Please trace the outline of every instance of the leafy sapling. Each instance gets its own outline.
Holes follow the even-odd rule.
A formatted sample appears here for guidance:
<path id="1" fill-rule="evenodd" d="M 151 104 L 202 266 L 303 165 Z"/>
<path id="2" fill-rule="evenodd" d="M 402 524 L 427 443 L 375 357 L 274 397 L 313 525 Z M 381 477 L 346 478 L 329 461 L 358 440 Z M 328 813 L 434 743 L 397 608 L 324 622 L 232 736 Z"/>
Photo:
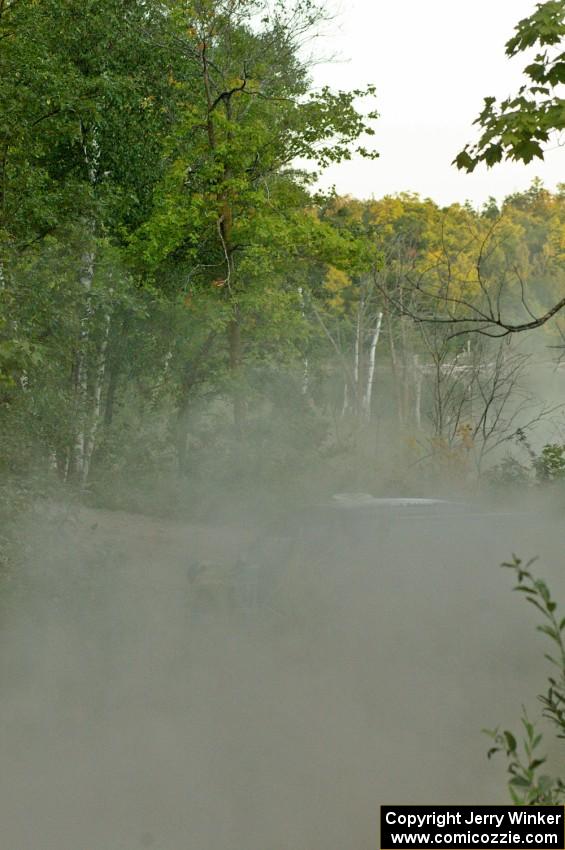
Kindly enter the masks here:
<path id="1" fill-rule="evenodd" d="M 521 720 L 523 728 L 521 745 L 510 730 L 483 730 L 493 739 L 493 745 L 488 752 L 489 759 L 498 752 L 503 752 L 507 759 L 508 786 L 511 798 L 517 805 L 559 805 L 565 801 L 565 783 L 561 778 L 539 773 L 546 760 L 546 756 L 540 756 L 539 751 L 542 735 L 528 717 L 524 707 Z M 535 606 L 543 617 L 543 622 L 536 628 L 551 640 L 553 645 L 552 654 L 546 653 L 545 658 L 552 664 L 554 672 L 548 679 L 547 692 L 538 696 L 543 706 L 543 714 L 556 728 L 557 738 L 565 738 L 565 644 L 563 638 L 565 627 L 565 617 L 560 619 L 557 614 L 557 605 L 544 581 L 535 577 L 530 570 L 535 558 L 525 564 L 514 554 L 512 561 L 503 563 L 503 567 L 514 570 L 518 580 L 514 590 L 523 593 L 528 602 Z"/>

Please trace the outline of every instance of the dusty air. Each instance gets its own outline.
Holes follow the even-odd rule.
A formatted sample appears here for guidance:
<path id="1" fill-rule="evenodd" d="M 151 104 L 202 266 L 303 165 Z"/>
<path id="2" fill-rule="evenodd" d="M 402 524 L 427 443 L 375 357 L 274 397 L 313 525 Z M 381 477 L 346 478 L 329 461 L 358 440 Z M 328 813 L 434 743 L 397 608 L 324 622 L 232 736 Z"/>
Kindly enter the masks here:
<path id="1" fill-rule="evenodd" d="M 420 26 L 421 3 L 372 3 L 362 0 L 344 16 L 329 2 L 100 0 L 86 5 L 75 0 L 0 2 L 0 846 L 12 850 L 376 850 L 380 808 L 423 805 L 476 807 L 474 823 L 496 827 L 480 806 L 564 804 L 565 584 L 563 569 L 565 498 L 565 189 L 553 173 L 563 121 L 558 78 L 562 64 L 565 0 L 500 5 L 481 16 L 483 70 L 468 60 L 451 2 L 430 0 Z M 438 83 L 435 61 L 449 47 L 451 58 Z M 426 120 L 441 128 L 427 147 Z M 414 60 L 398 68 L 402 44 Z M 409 141 L 410 159 L 394 165 Z M 455 85 L 460 95 L 437 107 Z M 422 86 L 431 94 L 422 116 Z"/>

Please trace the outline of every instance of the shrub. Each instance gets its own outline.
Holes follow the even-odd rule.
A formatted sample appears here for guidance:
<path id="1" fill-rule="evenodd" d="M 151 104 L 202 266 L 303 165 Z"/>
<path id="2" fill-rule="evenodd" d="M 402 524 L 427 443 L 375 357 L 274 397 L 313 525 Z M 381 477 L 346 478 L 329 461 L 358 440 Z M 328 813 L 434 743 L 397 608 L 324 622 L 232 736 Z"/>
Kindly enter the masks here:
<path id="1" fill-rule="evenodd" d="M 559 805 L 565 803 L 565 783 L 562 778 L 540 773 L 547 757 L 538 755 L 542 737 L 523 709 L 522 718 L 523 733 L 520 745 L 510 730 L 484 730 L 493 740 L 493 745 L 488 753 L 489 758 L 497 752 L 503 752 L 507 757 L 508 787 L 513 802 L 520 805 Z M 538 697 L 543 706 L 543 716 L 549 720 L 559 738 L 565 738 L 565 646 L 563 635 L 565 628 L 565 617 L 561 618 L 557 616 L 557 605 L 544 581 L 535 577 L 530 570 L 533 560 L 524 565 L 514 554 L 512 561 L 501 565 L 513 570 L 518 578 L 514 590 L 523 594 L 528 602 L 536 607 L 544 620 L 537 627 L 553 644 L 552 653 L 544 655 L 553 667 L 553 674 L 549 676 L 547 691 Z"/>

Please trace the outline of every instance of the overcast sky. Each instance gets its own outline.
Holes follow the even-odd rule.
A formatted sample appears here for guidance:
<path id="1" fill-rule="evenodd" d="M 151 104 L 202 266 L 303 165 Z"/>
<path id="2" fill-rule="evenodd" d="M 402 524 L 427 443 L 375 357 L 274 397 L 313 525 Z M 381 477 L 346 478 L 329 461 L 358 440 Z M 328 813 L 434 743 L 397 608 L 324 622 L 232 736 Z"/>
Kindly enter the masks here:
<path id="1" fill-rule="evenodd" d="M 340 57 L 339 61 L 316 66 L 312 72 L 316 85 L 328 83 L 335 88 L 355 88 L 371 82 L 377 86 L 379 118 L 374 143 L 381 156 L 376 162 L 357 160 L 327 169 L 321 184 L 326 187 L 334 184 L 339 192 L 365 198 L 403 191 L 415 191 L 442 204 L 468 199 L 477 206 L 492 195 L 500 199 L 511 192 L 527 188 L 533 177 L 540 176 L 550 190 L 565 179 L 565 149 L 556 149 L 547 153 L 546 160 L 532 165 L 504 164 L 489 170 L 482 167 L 471 175 L 459 172 L 450 164 L 457 152 L 477 135 L 472 123 L 481 108 L 484 95 L 506 96 L 518 88 L 524 57 L 508 61 L 503 48 L 518 20 L 530 14 L 535 0 L 326 0 L 338 15 L 327 27 L 328 35 L 316 45 L 317 52 Z"/>

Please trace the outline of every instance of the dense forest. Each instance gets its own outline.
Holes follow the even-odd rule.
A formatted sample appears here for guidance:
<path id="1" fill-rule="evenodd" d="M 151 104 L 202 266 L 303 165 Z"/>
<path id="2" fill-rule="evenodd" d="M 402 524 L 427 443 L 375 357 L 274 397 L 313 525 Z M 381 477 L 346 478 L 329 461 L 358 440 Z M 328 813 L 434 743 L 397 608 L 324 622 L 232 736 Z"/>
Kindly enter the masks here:
<path id="1" fill-rule="evenodd" d="M 2 578 L 13 579 L 27 557 L 20 520 L 39 506 L 70 505 L 185 522 L 230 522 L 279 511 L 282 504 L 315 502 L 343 492 L 380 496 L 512 499 L 543 491 L 562 513 L 565 470 L 565 397 L 562 392 L 565 288 L 565 183 L 550 191 L 537 179 L 530 188 L 477 207 L 463 199 L 446 207 L 410 191 L 382 197 L 375 185 L 364 200 L 319 189 L 318 178 L 326 167 L 355 157 L 378 158 L 378 79 L 355 91 L 312 86 L 313 47 L 327 12 L 308 0 L 0 0 L 0 561 Z M 541 157 L 552 132 L 565 127 L 558 87 L 565 79 L 565 61 L 558 51 L 565 32 L 565 3 L 551 0 L 519 24 L 507 50 L 510 56 L 536 45 L 541 52 L 526 70 L 529 81 L 514 99 L 485 101 L 479 142 L 458 154 L 457 167 L 471 171 L 479 164 Z M 551 621 L 549 636 L 563 647 L 551 597 L 515 558 L 518 581 Z M 505 750 L 532 802 L 548 800 L 516 756 L 516 741 L 493 731 L 497 748 Z M 548 703 L 563 726 L 562 696 Z M 550 792 L 562 800 L 560 779 Z"/>
<path id="2" fill-rule="evenodd" d="M 5 482 L 27 481 L 26 487 L 70 485 L 113 505 L 155 509 L 157 481 L 172 481 L 166 509 L 180 496 L 185 510 L 206 498 L 206 482 L 238 481 L 240 487 L 300 479 L 307 456 L 323 477 L 340 485 L 398 486 L 408 466 L 425 466 L 429 458 L 476 476 L 493 450 L 525 436 L 529 426 L 557 411 L 557 400 L 535 406 L 536 394 L 523 384 L 532 348 L 463 331 L 488 329 L 493 312 L 520 323 L 549 308 L 559 297 L 565 277 L 565 193 L 551 194 L 540 185 L 476 211 L 468 204 L 439 208 L 433 201 L 406 194 L 369 201 L 320 194 L 313 189 L 317 170 L 352 155 L 377 156 L 370 139 L 375 131 L 374 87 L 348 93 L 310 90 L 308 43 L 324 14 L 306 2 L 289 11 L 237 0 L 198 3 L 54 2 L 2 4 L 1 93 L 4 117 L 1 133 L 1 390 L 2 468 Z M 535 348 L 549 362 L 561 340 L 557 326 L 539 332 Z"/>

